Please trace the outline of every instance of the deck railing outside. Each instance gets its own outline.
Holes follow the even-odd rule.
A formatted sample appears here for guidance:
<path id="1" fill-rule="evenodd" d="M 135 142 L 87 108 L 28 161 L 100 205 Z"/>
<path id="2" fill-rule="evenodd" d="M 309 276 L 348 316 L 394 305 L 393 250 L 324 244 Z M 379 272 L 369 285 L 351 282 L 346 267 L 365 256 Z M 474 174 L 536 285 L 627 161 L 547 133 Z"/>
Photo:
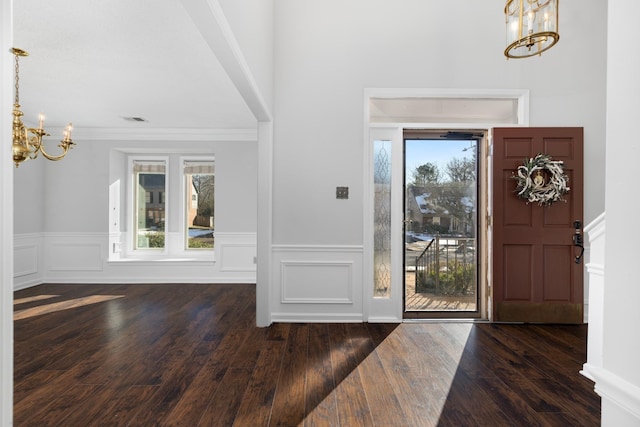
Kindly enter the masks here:
<path id="1" fill-rule="evenodd" d="M 427 245 L 420 255 L 415 259 L 415 287 L 416 293 L 432 293 L 442 295 L 467 295 L 475 292 L 476 274 L 476 251 L 475 238 L 448 237 L 436 235 Z"/>

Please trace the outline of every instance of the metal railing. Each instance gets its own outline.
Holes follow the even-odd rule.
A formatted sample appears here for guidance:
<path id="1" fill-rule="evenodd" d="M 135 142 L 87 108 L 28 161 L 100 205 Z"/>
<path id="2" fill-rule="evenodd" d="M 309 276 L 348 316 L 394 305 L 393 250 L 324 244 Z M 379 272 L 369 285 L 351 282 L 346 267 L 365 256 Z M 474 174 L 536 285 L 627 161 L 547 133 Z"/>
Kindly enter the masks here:
<path id="1" fill-rule="evenodd" d="M 476 250 L 475 239 L 469 238 L 448 237 L 436 235 L 427 245 L 415 261 L 415 287 L 416 293 L 427 292 L 444 295 L 464 295 L 475 292 L 476 274 Z"/>

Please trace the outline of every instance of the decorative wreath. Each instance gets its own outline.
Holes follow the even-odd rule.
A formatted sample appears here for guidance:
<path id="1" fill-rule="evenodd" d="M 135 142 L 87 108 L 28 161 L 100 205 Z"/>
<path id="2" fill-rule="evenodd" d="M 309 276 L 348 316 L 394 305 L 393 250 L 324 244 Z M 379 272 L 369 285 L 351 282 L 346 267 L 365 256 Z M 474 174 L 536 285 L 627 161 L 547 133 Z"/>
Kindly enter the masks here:
<path id="1" fill-rule="evenodd" d="M 517 174 L 512 177 L 518 181 L 515 192 L 519 198 L 526 200 L 529 203 L 537 203 L 542 206 L 547 206 L 552 204 L 557 201 L 565 201 L 563 196 L 569 192 L 570 188 L 568 185 L 569 178 L 564 172 L 562 161 L 554 161 L 548 154 L 538 154 L 533 158 L 525 159 L 523 164 L 517 168 Z"/>

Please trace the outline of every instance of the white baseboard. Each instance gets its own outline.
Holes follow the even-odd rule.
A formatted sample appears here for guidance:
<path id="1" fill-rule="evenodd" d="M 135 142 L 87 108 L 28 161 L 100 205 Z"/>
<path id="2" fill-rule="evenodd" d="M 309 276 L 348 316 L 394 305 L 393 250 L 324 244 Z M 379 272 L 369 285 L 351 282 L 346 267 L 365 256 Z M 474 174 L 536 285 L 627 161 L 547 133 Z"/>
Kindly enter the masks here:
<path id="1" fill-rule="evenodd" d="M 284 323 L 363 323 L 363 317 L 362 313 L 353 313 L 345 314 L 341 313 L 337 314 L 300 313 L 299 313 L 272 313 L 272 321 L 275 323 L 279 322 Z"/>
<path id="2" fill-rule="evenodd" d="M 586 363 L 581 372 L 584 376 L 595 382 L 594 391 L 601 396 L 603 407 L 607 406 L 607 417 L 609 420 L 608 425 L 619 427 L 629 425 L 640 426 L 640 387 L 627 381 L 606 369 Z M 616 424 L 614 419 L 635 420 L 633 424 Z M 603 412 L 603 422 L 604 420 L 604 410 Z"/>

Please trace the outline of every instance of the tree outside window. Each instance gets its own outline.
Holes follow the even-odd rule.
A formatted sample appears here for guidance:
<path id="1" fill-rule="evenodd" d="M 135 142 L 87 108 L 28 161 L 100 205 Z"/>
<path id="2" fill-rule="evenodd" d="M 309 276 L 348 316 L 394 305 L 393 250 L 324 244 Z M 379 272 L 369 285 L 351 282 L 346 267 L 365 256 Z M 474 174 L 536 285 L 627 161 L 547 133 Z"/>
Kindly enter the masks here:
<path id="1" fill-rule="evenodd" d="M 186 232 L 186 249 L 214 249 L 214 243 L 215 193 L 215 167 L 213 161 L 184 161 L 184 167 L 186 190 L 186 196 L 185 200 L 186 212 L 185 216 L 186 220 L 185 228 Z"/>

